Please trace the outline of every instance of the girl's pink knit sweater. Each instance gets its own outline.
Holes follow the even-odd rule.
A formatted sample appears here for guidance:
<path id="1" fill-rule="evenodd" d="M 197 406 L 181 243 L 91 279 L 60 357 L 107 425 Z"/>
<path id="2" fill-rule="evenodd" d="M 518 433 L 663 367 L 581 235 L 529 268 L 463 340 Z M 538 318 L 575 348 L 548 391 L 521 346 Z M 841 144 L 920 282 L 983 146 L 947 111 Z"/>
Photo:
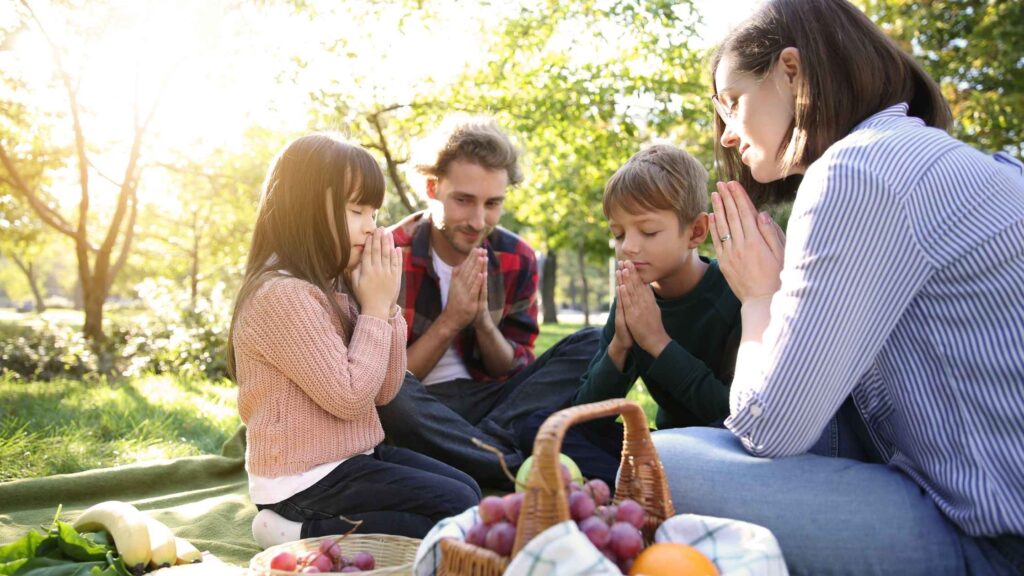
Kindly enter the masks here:
<path id="1" fill-rule="evenodd" d="M 325 295 L 313 284 L 291 277 L 275 277 L 264 282 L 241 307 L 233 335 L 240 417 L 247 427 L 247 464 L 250 472 L 267 477 L 298 474 L 324 463 L 341 460 L 371 450 L 385 437 L 374 406 L 387 404 L 398 394 L 406 369 L 406 322 L 399 312 L 387 321 L 358 313 L 354 300 L 341 293 L 334 294 L 347 317 L 336 319 Z"/>

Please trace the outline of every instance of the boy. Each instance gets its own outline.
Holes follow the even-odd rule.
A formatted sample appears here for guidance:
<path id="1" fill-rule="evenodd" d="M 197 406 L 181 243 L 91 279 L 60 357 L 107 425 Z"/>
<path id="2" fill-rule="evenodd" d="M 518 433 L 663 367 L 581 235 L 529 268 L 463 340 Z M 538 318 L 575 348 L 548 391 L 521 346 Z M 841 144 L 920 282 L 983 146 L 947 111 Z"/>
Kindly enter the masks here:
<path id="1" fill-rule="evenodd" d="M 740 305 L 715 262 L 699 256 L 698 249 L 708 233 L 707 198 L 707 171 L 687 152 L 669 145 L 655 145 L 636 154 L 611 177 L 605 188 L 603 207 L 614 241 L 619 264 L 616 273 L 617 295 L 601 338 L 597 355 L 593 358 L 573 401 L 576 405 L 625 396 L 639 376 L 658 405 L 656 421 L 658 429 L 719 423 L 729 414 L 729 392 L 741 330 Z M 610 418 L 575 426 L 565 437 L 562 450 L 579 464 L 584 476 L 602 478 L 613 488 L 622 450 L 622 426 Z M 545 414 L 533 415 L 520 436 L 529 445 Z"/>

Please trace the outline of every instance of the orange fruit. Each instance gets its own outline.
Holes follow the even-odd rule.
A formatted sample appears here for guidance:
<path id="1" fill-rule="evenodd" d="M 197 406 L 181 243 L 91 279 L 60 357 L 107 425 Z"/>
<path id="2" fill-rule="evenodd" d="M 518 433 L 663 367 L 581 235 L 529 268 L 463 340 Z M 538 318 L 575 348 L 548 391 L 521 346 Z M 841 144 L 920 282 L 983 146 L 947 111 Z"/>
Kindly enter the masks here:
<path id="1" fill-rule="evenodd" d="M 684 544 L 676 543 L 655 543 L 645 549 L 636 559 L 628 575 L 631 576 L 718 576 L 719 572 L 711 560 L 694 548 Z"/>

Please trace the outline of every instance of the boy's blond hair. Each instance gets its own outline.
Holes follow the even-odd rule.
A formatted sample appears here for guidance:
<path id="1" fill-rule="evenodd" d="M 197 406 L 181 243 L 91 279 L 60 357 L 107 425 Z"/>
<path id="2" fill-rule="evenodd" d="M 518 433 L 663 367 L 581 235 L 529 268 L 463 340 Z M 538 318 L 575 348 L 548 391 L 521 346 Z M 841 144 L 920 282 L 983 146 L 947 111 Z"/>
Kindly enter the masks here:
<path id="1" fill-rule="evenodd" d="M 648 211 L 670 210 L 677 215 L 681 228 L 689 225 L 707 208 L 707 190 L 708 172 L 695 158 L 682 149 L 667 144 L 657 144 L 638 152 L 616 171 L 606 184 L 603 199 L 603 212 L 608 219 L 613 208 L 620 208 L 632 214 Z"/>

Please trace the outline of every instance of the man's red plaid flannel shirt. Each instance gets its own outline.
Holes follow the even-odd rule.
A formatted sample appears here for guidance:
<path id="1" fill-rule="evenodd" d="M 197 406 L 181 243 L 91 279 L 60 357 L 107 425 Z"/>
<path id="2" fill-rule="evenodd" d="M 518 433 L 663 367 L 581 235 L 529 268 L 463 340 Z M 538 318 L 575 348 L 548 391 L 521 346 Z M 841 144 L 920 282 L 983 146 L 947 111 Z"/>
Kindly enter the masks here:
<path id="1" fill-rule="evenodd" d="M 535 340 L 539 332 L 537 299 L 538 269 L 534 250 L 516 235 L 498 226 L 482 243 L 488 254 L 488 302 L 492 317 L 500 331 L 514 348 L 514 362 L 508 373 L 497 379 L 486 374 L 472 325 L 464 329 L 456 338 L 454 344 L 473 379 L 479 381 L 503 380 L 517 373 L 534 359 L 533 349 Z M 390 228 L 396 244 L 403 252 L 403 277 L 399 303 L 403 308 L 409 332 L 407 345 L 412 345 L 438 317 L 442 311 L 439 280 L 433 266 L 430 248 L 430 235 L 432 223 L 426 212 L 419 212 L 408 217 Z"/>

